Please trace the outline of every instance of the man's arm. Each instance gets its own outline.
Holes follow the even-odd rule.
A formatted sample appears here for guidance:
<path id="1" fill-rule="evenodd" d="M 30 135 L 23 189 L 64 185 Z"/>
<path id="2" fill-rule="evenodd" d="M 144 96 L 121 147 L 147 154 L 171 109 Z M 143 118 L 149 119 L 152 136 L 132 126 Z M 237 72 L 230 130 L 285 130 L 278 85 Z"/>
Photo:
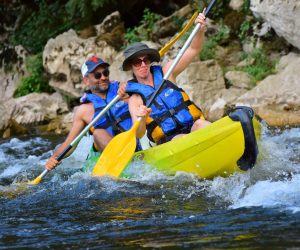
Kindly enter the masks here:
<path id="1" fill-rule="evenodd" d="M 126 92 L 126 90 L 127 82 L 120 82 L 119 85 L 118 94 L 122 100 L 126 102 L 127 104 L 128 102 L 130 97 Z"/>
<path id="2" fill-rule="evenodd" d="M 179 61 L 168 79 L 173 82 L 176 82 L 176 78 L 192 61 L 197 55 L 198 57 L 201 50 L 204 39 L 205 27 L 206 26 L 205 17 L 201 12 L 196 19 L 195 24 L 199 23 L 201 24 L 201 28 L 196 35 L 192 41 L 190 45 L 186 50 Z M 163 69 L 164 75 L 170 67 L 172 65 L 173 61 L 169 61 L 163 68 Z"/>
<path id="3" fill-rule="evenodd" d="M 70 144 L 79 134 L 82 131 L 86 124 L 85 120 L 83 119 L 85 114 L 84 113 L 86 109 L 87 106 L 79 106 L 75 112 L 71 129 L 66 139 L 65 140 L 58 148 L 54 153 L 47 161 L 45 165 L 45 169 L 51 170 L 56 167 L 59 163 L 56 159 Z M 69 156 L 74 150 L 76 146 L 75 147 L 71 149 L 65 157 Z"/>

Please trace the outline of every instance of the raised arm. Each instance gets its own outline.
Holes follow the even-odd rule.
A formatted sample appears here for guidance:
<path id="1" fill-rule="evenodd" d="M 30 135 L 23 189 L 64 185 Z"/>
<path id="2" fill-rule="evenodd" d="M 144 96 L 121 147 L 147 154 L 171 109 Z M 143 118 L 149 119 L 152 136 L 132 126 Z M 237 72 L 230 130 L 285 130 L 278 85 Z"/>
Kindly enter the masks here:
<path id="1" fill-rule="evenodd" d="M 175 82 L 176 82 L 176 78 L 181 72 L 187 68 L 187 67 L 197 55 L 198 57 L 200 52 L 201 51 L 204 40 L 205 26 L 206 26 L 205 17 L 203 14 L 204 12 L 199 14 L 195 21 L 195 24 L 199 23 L 201 24 L 201 28 L 196 35 L 192 41 L 190 45 L 182 56 L 169 78 L 170 81 Z M 170 67 L 173 61 L 169 61 L 163 68 L 163 71 L 165 74 Z"/>

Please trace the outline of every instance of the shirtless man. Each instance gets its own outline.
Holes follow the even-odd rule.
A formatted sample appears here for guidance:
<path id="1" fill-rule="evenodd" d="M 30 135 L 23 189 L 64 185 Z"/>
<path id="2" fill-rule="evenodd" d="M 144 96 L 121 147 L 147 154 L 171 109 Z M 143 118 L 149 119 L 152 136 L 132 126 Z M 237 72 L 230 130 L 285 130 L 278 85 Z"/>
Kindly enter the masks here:
<path id="1" fill-rule="evenodd" d="M 125 93 L 125 85 L 120 84 L 120 89 L 118 81 L 110 81 L 109 76 L 109 64 L 105 62 L 101 59 L 95 56 L 92 56 L 86 60 L 82 66 L 81 71 L 83 78 L 83 84 L 85 84 L 89 90 L 81 99 L 81 105 L 76 108 L 71 129 L 66 139 L 46 162 L 45 167 L 46 169 L 51 170 L 59 164 L 57 158 L 81 132 L 87 124 L 88 125 L 99 112 L 118 94 L 122 99 L 115 103 L 105 115 L 100 118 L 94 126 L 93 135 L 95 145 L 98 150 L 103 150 L 105 147 L 113 137 L 115 135 L 131 128 L 132 124 L 130 115 L 128 109 L 128 105 L 125 99 L 129 97 Z M 119 118 L 123 118 L 120 122 Z M 72 151 L 67 154 L 70 155 Z M 75 148 L 71 150 L 74 151 Z"/>

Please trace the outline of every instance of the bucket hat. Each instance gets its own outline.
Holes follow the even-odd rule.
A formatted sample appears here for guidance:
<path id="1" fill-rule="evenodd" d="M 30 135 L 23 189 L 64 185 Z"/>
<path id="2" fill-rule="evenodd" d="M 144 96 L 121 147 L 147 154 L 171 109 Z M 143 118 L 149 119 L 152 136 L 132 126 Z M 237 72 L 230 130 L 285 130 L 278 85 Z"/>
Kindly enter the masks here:
<path id="1" fill-rule="evenodd" d="M 158 62 L 160 61 L 160 57 L 159 52 L 155 49 L 149 48 L 146 44 L 139 42 L 138 42 L 129 46 L 125 49 L 123 53 L 125 58 L 121 67 L 123 71 L 126 71 L 130 69 L 130 61 L 136 57 L 137 57 L 141 55 L 148 55 L 151 62 L 155 61 Z"/>
<path id="2" fill-rule="evenodd" d="M 100 58 L 96 56 L 91 56 L 93 57 L 88 58 L 84 63 L 81 68 L 81 72 L 83 77 L 84 77 L 89 73 L 93 72 L 98 66 L 103 65 L 109 67 L 107 66 L 111 66 L 109 64 Z"/>

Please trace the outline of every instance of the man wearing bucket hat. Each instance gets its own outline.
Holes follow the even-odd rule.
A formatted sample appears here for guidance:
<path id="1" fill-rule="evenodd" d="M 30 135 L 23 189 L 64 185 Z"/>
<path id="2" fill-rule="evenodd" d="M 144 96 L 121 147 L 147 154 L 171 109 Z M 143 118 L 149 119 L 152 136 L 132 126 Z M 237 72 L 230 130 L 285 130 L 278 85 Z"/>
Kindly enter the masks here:
<path id="1" fill-rule="evenodd" d="M 191 101 L 186 93 L 182 89 L 175 85 L 176 78 L 192 61 L 200 52 L 204 38 L 205 24 L 206 26 L 205 17 L 202 13 L 196 18 L 195 23 L 201 23 L 201 28 L 196 35 L 190 45 L 186 50 L 170 75 L 168 79 L 164 84 L 161 90 L 154 100 L 150 109 L 145 106 L 162 81 L 164 75 L 173 63 L 170 60 L 166 65 L 162 67 L 158 65 L 151 65 L 151 63 L 160 61 L 160 56 L 157 50 L 150 48 L 145 43 L 135 43 L 127 47 L 124 51 L 125 60 L 123 61 L 122 68 L 125 71 L 131 70 L 133 74 L 133 79 L 127 82 L 126 92 L 130 95 L 129 104 L 129 109 L 134 123 L 142 114 L 141 124 L 137 132 L 138 137 L 141 137 L 147 129 L 147 135 L 150 140 L 158 144 L 163 143 L 190 132 L 207 126 L 209 122 L 204 120 L 201 110 Z"/>
<path id="2" fill-rule="evenodd" d="M 66 139 L 48 160 L 45 165 L 46 169 L 50 170 L 56 167 L 59 163 L 56 159 L 79 134 L 87 124 L 88 124 L 105 108 L 107 104 L 119 94 L 122 99 L 115 103 L 106 114 L 97 121 L 92 130 L 94 140 L 94 144 L 97 149 L 103 150 L 114 135 L 129 129 L 132 125 L 131 119 L 126 98 L 128 97 L 125 92 L 125 85 L 119 85 L 119 81 L 109 81 L 109 64 L 96 56 L 92 56 L 85 61 L 81 68 L 83 82 L 87 87 L 88 89 L 84 95 L 80 98 L 81 105 L 77 107 L 74 115 L 72 127 Z"/>

